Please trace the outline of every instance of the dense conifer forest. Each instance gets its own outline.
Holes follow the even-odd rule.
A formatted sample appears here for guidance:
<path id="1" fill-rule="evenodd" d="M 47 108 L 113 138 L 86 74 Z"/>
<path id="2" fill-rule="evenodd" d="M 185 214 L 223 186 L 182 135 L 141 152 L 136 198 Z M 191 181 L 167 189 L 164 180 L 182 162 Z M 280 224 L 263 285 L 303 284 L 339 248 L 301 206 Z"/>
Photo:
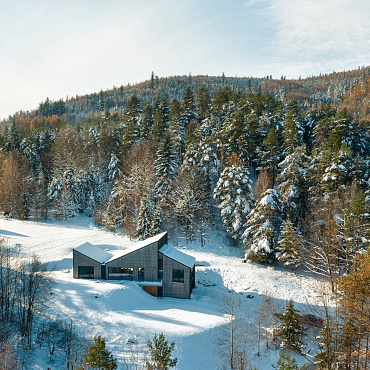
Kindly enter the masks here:
<path id="1" fill-rule="evenodd" d="M 159 78 L 153 72 L 148 82 L 85 96 L 56 101 L 45 100 L 34 112 L 19 112 L 3 121 L 1 127 L 1 208 L 6 216 L 24 219 L 29 217 L 69 219 L 82 212 L 94 217 L 97 223 L 114 230 L 122 230 L 132 237 L 145 238 L 161 230 L 182 231 L 190 240 L 204 233 L 204 228 L 222 223 L 232 242 L 245 248 L 247 258 L 264 263 L 274 263 L 277 259 L 297 269 L 299 254 L 317 248 L 318 261 L 310 257 L 311 265 L 306 267 L 331 277 L 349 269 L 354 256 L 366 246 L 364 233 L 368 227 L 370 134 L 369 127 L 369 67 L 358 70 L 296 80 L 274 80 L 271 75 L 263 79 L 197 76 Z M 335 241 L 335 266 L 322 264 L 327 232 Z M 325 229 L 316 230 L 319 221 L 326 218 Z"/>
<path id="2" fill-rule="evenodd" d="M 182 232 L 189 241 L 204 238 L 206 228 L 221 228 L 228 234 L 231 245 L 244 248 L 246 260 L 271 265 L 281 263 L 293 271 L 306 270 L 328 279 L 333 293 L 342 287 L 342 314 L 345 323 L 341 334 L 348 339 L 341 342 L 348 362 L 360 364 L 368 357 L 369 333 L 366 293 L 363 301 L 354 293 L 351 278 L 357 274 L 368 273 L 368 259 L 364 257 L 369 248 L 370 228 L 370 67 L 296 80 L 269 77 L 257 78 L 190 76 L 160 78 L 153 73 L 150 80 L 139 84 L 57 101 L 46 100 L 33 112 L 18 112 L 1 123 L 0 142 L 0 206 L 4 216 L 11 218 L 48 218 L 71 219 L 81 212 L 93 217 L 96 223 L 114 231 L 121 231 L 132 238 L 144 239 L 166 229 L 171 235 Z M 323 344 L 321 362 L 334 354 L 331 342 Z M 359 299 L 363 303 L 361 311 L 350 309 Z M 350 358 L 352 351 L 356 351 L 357 358 Z M 347 292 L 353 298 L 344 299 Z"/>

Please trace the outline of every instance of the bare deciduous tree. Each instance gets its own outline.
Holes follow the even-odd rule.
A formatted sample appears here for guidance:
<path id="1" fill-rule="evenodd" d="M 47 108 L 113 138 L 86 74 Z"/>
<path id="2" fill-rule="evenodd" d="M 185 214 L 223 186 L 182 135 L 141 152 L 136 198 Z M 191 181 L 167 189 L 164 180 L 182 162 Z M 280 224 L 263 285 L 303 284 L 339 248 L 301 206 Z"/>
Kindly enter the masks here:
<path id="1" fill-rule="evenodd" d="M 29 167 L 28 160 L 16 150 L 12 150 L 5 158 L 1 166 L 0 189 L 0 195 L 1 205 L 5 215 L 13 216 L 22 219 L 27 218 L 27 198 L 29 179 L 28 173 Z"/>
<path id="2" fill-rule="evenodd" d="M 242 370 L 247 369 L 249 363 L 247 355 L 248 324 L 247 319 L 242 317 L 241 304 L 240 298 L 234 291 L 230 291 L 224 298 L 220 306 L 220 310 L 224 315 L 226 322 L 220 329 L 218 340 L 219 345 L 222 353 L 225 357 L 228 365 L 231 369 Z"/>

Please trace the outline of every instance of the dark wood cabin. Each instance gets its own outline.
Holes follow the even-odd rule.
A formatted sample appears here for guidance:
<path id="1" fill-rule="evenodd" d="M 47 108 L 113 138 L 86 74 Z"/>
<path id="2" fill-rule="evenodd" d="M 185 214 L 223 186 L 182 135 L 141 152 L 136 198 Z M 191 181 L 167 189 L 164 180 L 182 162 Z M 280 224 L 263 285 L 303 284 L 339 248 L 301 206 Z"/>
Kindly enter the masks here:
<path id="1" fill-rule="evenodd" d="M 78 247 L 73 250 L 73 278 L 80 278 L 103 279 L 112 280 L 131 280 L 136 282 L 148 293 L 154 296 L 163 297 L 169 297 L 190 299 L 192 290 L 195 285 L 195 258 L 184 253 L 168 245 L 167 232 L 165 232 L 138 243 L 132 247 L 127 249 L 118 251 L 117 253 L 109 252 L 98 246 L 86 243 Z"/>

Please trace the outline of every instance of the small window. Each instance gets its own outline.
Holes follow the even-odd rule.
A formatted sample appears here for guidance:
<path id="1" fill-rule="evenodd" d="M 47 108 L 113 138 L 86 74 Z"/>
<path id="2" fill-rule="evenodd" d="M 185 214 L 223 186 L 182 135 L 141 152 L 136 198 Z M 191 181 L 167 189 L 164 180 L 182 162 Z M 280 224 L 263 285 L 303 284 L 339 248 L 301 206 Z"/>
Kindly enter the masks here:
<path id="1" fill-rule="evenodd" d="M 145 281 L 145 279 L 144 268 L 139 268 L 138 271 L 138 280 L 141 281 Z"/>
<path id="2" fill-rule="evenodd" d="M 158 260 L 158 269 L 159 271 L 163 271 L 163 256 L 160 254 L 159 253 Z"/>
<path id="3" fill-rule="evenodd" d="M 158 279 L 159 281 L 163 279 L 163 258 L 162 254 L 159 253 L 158 258 Z"/>
<path id="4" fill-rule="evenodd" d="M 182 269 L 173 269 L 172 272 L 172 282 L 175 283 L 184 283 L 184 270 Z"/>

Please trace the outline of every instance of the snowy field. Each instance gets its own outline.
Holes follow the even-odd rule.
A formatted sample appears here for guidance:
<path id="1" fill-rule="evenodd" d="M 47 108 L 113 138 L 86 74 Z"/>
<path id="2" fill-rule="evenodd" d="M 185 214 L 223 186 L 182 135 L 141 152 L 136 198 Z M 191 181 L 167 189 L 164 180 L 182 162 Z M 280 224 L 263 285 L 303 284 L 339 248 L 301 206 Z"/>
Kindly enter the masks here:
<path id="1" fill-rule="evenodd" d="M 171 298 L 156 298 L 149 295 L 133 282 L 114 282 L 91 280 L 78 280 L 72 278 L 72 249 L 86 242 L 112 250 L 126 248 L 136 243 L 120 235 L 111 233 L 94 226 L 91 219 L 82 216 L 72 221 L 21 221 L 0 219 L 0 237 L 5 238 L 11 245 L 18 244 L 26 255 L 37 254 L 43 262 L 47 262 L 56 282 L 50 313 L 62 319 L 72 318 L 76 327 L 87 336 L 100 335 L 106 339 L 108 349 L 122 362 L 130 357 L 131 341 L 138 343 L 134 347 L 141 350 L 146 347 L 146 341 L 162 331 L 166 338 L 175 342 L 174 356 L 178 358 L 178 369 L 200 369 L 205 370 L 221 369 L 223 360 L 217 343 L 225 320 L 218 304 L 233 291 L 240 297 L 243 312 L 250 323 L 250 342 L 248 346 L 248 357 L 253 367 L 260 369 L 272 369 L 271 364 L 277 362 L 279 352 L 275 350 L 264 350 L 262 345 L 261 356 L 257 356 L 256 338 L 257 316 L 265 296 L 270 296 L 274 298 L 275 311 L 283 310 L 288 299 L 294 299 L 295 307 L 304 312 L 311 312 L 320 306 L 317 281 L 312 278 L 249 263 L 241 263 L 242 253 L 238 248 L 228 247 L 223 234 L 216 231 L 208 231 L 206 245 L 202 248 L 197 240 L 188 244 L 180 238 L 173 240 L 169 239 L 169 243 L 195 257 L 197 261 L 196 276 L 197 283 L 190 300 L 183 300 Z M 44 353 L 35 354 L 35 369 L 57 369 L 61 367 L 43 363 Z M 298 357 L 297 361 L 301 363 L 305 360 Z"/>

